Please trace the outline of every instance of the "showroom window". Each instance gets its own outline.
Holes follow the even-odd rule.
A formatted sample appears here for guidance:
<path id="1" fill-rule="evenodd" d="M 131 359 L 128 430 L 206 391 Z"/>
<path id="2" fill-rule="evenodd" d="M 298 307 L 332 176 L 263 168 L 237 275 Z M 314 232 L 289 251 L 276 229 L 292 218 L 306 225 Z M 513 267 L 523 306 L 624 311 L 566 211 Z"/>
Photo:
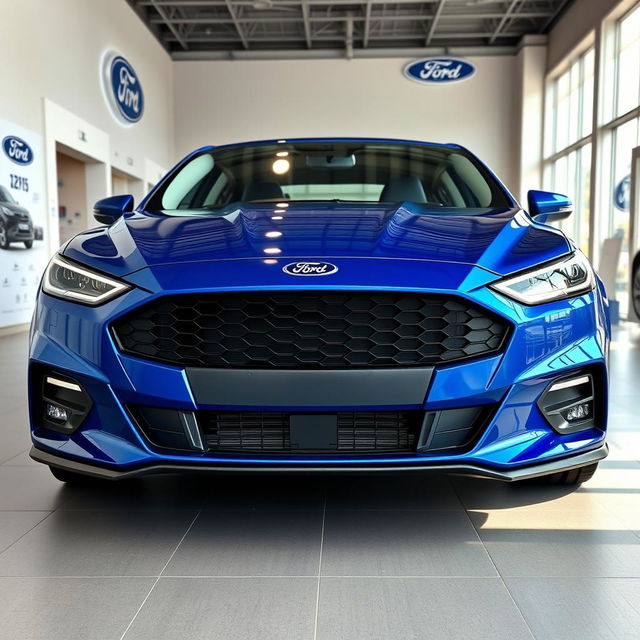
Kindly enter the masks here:
<path id="1" fill-rule="evenodd" d="M 594 49 L 590 48 L 585 52 L 573 58 L 563 72 L 551 79 L 547 87 L 546 99 L 544 184 L 547 189 L 567 194 L 574 202 L 574 215 L 560 223 L 561 228 L 587 253 L 589 248 L 589 221 L 590 197 L 591 154 L 594 92 Z"/>
<path id="2" fill-rule="evenodd" d="M 615 296 L 620 302 L 620 311 L 622 318 L 627 315 L 630 255 L 629 246 L 630 205 L 629 198 L 631 165 L 633 149 L 640 144 L 640 4 L 616 21 L 605 42 L 604 77 L 602 100 L 603 123 L 600 127 L 601 148 L 599 155 L 599 183 L 601 187 L 598 212 L 599 216 L 598 241 L 600 245 L 604 239 L 617 236 L 622 237 L 622 247 L 616 277 Z"/>

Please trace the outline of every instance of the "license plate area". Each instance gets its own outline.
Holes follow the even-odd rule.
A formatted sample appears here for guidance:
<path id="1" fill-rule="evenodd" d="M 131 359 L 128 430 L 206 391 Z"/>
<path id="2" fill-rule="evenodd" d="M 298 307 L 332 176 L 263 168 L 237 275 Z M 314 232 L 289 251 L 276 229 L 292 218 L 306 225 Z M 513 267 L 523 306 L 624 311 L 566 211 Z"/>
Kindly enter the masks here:
<path id="1" fill-rule="evenodd" d="M 290 428 L 290 444 L 291 450 L 336 450 L 338 443 L 338 416 L 335 414 L 295 414 L 290 416 L 289 426 Z"/>

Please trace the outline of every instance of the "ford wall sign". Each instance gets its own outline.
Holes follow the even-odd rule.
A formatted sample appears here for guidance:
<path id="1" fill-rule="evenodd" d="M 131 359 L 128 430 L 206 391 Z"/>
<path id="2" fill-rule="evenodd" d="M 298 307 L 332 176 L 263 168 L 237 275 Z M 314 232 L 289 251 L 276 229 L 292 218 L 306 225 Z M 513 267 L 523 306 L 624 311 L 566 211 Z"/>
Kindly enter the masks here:
<path id="1" fill-rule="evenodd" d="M 106 53 L 102 62 L 102 81 L 103 91 L 107 102 L 115 118 L 123 124 L 131 124 L 137 122 L 142 118 L 144 110 L 144 96 L 139 78 L 131 65 L 123 56 L 111 51 Z"/>
<path id="2" fill-rule="evenodd" d="M 460 59 L 448 57 L 436 57 L 419 60 L 409 63 L 404 69 L 404 73 L 406 77 L 414 81 L 422 83 L 441 84 L 459 82 L 467 79 L 473 76 L 476 71 L 476 67 L 471 63 Z"/>
<path id="3" fill-rule="evenodd" d="M 289 275 L 298 276 L 322 276 L 334 274 L 338 271 L 338 267 L 332 263 L 320 262 L 308 262 L 302 261 L 288 264 L 283 267 L 283 272 Z"/>
<path id="4" fill-rule="evenodd" d="M 614 191 L 614 204 L 617 209 L 624 212 L 628 212 L 630 208 L 630 176 L 627 176 L 619 182 Z"/>
<path id="5" fill-rule="evenodd" d="M 5 154 L 10 160 L 20 165 L 28 165 L 32 163 L 34 156 L 32 149 L 26 141 L 16 136 L 6 136 L 2 141 L 2 147 Z"/>

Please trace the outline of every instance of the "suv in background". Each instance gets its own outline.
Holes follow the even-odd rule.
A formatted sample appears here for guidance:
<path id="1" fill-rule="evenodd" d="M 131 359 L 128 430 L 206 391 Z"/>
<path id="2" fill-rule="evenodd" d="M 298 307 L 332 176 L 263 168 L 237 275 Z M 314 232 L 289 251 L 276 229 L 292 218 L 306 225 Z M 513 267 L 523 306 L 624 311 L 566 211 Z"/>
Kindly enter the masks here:
<path id="1" fill-rule="evenodd" d="M 28 210 L 17 203 L 7 188 L 0 185 L 0 249 L 8 249 L 10 244 L 14 242 L 23 242 L 26 248 L 29 249 L 33 246 L 34 236 L 34 229 L 32 220 Z"/>

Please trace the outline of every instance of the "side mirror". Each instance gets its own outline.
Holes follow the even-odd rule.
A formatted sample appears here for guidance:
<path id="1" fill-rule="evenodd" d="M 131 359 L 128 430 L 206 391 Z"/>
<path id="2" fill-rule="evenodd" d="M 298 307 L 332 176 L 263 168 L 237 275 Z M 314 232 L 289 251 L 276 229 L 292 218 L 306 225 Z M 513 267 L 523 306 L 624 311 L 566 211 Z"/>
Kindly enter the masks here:
<path id="1" fill-rule="evenodd" d="M 571 201 L 567 196 L 556 193 L 534 190 L 529 190 L 528 195 L 529 213 L 532 218 L 539 222 L 549 222 L 564 219 L 571 215 L 573 211 L 573 205 Z"/>
<path id="2" fill-rule="evenodd" d="M 95 203 L 93 211 L 94 217 L 98 222 L 109 225 L 113 223 L 125 213 L 133 211 L 134 200 L 132 195 L 118 195 L 102 199 Z"/>

